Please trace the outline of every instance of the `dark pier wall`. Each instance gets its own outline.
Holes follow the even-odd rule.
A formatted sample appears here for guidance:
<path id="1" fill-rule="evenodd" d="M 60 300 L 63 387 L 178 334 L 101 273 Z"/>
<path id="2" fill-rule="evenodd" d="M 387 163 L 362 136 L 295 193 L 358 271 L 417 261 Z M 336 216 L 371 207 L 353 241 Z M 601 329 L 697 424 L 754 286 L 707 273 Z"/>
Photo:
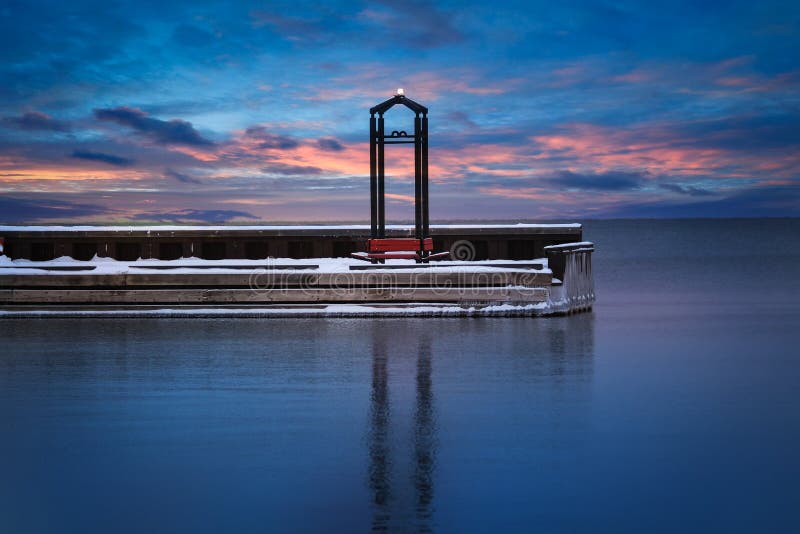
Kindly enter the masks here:
<path id="1" fill-rule="evenodd" d="M 208 259 L 263 259 L 271 257 L 307 258 L 348 256 L 352 252 L 365 250 L 369 232 L 368 226 L 313 226 L 209 227 L 0 227 L 0 237 L 5 239 L 5 254 L 13 259 L 47 260 L 67 255 L 79 260 L 89 260 L 95 255 L 126 261 L 151 258 L 167 260 L 185 257 L 198 257 Z M 457 249 L 471 257 L 460 257 L 456 259 L 529 259 L 545 257 L 544 246 L 582 241 L 582 227 L 578 224 L 563 225 L 487 225 L 431 226 L 436 252 Z M 387 237 L 405 237 L 413 235 L 413 227 L 389 227 Z"/>

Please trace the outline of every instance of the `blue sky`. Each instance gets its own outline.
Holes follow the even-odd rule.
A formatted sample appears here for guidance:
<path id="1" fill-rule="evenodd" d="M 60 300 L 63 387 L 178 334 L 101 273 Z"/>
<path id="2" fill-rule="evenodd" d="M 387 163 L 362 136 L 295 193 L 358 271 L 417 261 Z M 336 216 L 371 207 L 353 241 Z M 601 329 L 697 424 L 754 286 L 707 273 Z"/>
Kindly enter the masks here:
<path id="1" fill-rule="evenodd" d="M 605 217 L 800 216 L 800 5 L 796 2 L 424 2 L 140 2 L 3 2 L 0 18 L 0 222 L 225 222 L 366 220 L 368 216 L 368 109 L 403 87 L 408 96 L 430 107 L 431 219 L 559 219 Z M 389 153 L 389 219 L 412 218 L 413 181 L 411 153 L 397 147 Z M 389 127 L 408 128 L 412 117 L 398 108 L 386 115 Z"/>

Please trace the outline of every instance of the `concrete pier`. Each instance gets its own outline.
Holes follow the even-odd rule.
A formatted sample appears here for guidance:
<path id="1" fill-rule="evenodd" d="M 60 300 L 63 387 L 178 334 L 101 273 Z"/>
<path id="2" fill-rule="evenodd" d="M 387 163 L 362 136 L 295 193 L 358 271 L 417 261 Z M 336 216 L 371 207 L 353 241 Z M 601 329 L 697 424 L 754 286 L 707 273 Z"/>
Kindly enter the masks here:
<path id="1" fill-rule="evenodd" d="M 592 243 L 579 242 L 547 249 L 547 258 L 531 261 L 490 261 L 442 262 L 421 265 L 400 261 L 384 265 L 367 265 L 352 259 L 316 259 L 315 263 L 285 259 L 255 265 L 251 262 L 234 260 L 216 261 L 196 260 L 119 262 L 112 260 L 81 262 L 66 260 L 39 262 L 6 260 L 0 264 L 0 317 L 44 316 L 95 313 L 138 314 L 141 310 L 156 315 L 199 312 L 218 315 L 247 313 L 255 316 L 320 315 L 350 316 L 379 315 L 539 315 L 571 313 L 591 309 L 594 297 L 591 267 Z"/>
<path id="2" fill-rule="evenodd" d="M 0 306 L 75 304 L 157 304 L 161 305 L 255 303 L 423 303 L 483 304 L 492 303 L 522 303 L 543 302 L 547 297 L 546 289 L 551 283 L 551 272 L 545 269 L 540 270 L 486 267 L 448 266 L 412 270 L 408 273 L 397 270 L 375 271 L 356 270 L 345 272 L 288 272 L 284 270 L 257 269 L 243 272 L 206 274 L 202 272 L 160 273 L 147 273 L 147 268 L 131 268 L 126 274 L 82 274 L 78 272 L 50 274 L 0 274 Z"/>

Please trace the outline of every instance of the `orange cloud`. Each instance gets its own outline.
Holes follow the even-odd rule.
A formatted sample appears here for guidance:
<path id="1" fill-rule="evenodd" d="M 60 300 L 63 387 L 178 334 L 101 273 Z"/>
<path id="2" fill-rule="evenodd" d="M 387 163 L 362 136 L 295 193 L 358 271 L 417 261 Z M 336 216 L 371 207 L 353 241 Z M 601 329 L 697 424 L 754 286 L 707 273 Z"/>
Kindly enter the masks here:
<path id="1" fill-rule="evenodd" d="M 415 197 L 411 195 L 407 195 L 391 193 L 385 193 L 385 197 L 391 199 L 409 203 L 415 203 Z"/>
<path id="2" fill-rule="evenodd" d="M 126 170 L 101 170 L 89 168 L 70 168 L 58 165 L 30 164 L 22 167 L 3 169 L 0 175 L 0 182 L 19 182 L 37 180 L 75 181 L 133 179 L 142 178 L 148 174 L 142 171 Z"/>

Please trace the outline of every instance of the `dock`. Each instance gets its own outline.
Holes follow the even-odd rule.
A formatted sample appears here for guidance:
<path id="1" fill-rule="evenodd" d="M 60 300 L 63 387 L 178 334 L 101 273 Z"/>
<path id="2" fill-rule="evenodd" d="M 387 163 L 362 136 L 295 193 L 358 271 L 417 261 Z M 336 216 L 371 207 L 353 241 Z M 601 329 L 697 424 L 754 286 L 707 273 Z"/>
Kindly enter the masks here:
<path id="1" fill-rule="evenodd" d="M 62 315 L 96 313 L 133 313 L 170 314 L 212 309 L 212 315 L 249 313 L 256 315 L 336 315 L 341 316 L 386 315 L 541 315 L 557 313 L 573 313 L 590 309 L 594 299 L 591 271 L 592 244 L 582 242 L 548 249 L 548 257 L 533 261 L 440 262 L 423 265 L 398 261 L 384 265 L 363 265 L 354 260 L 323 258 L 314 263 L 299 260 L 283 259 L 256 265 L 250 262 L 196 260 L 168 262 L 158 260 L 77 262 L 64 260 L 47 262 L 7 261 L 0 263 L 0 316 Z"/>

